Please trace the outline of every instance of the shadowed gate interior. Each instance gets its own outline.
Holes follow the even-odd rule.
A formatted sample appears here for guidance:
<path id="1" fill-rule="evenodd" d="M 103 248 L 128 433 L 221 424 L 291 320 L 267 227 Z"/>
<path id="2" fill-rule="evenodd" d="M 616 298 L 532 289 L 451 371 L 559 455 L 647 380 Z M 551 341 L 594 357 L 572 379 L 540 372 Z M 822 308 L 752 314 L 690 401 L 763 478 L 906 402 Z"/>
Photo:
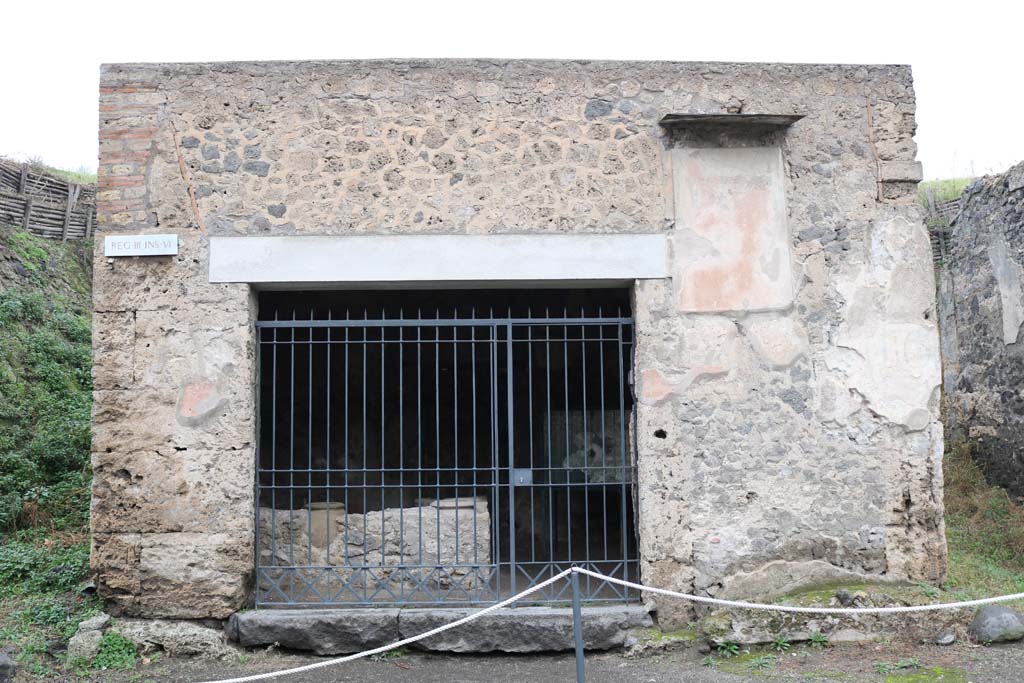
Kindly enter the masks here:
<path id="1" fill-rule="evenodd" d="M 635 468 L 631 385 L 633 326 L 627 289 L 532 291 L 262 292 L 258 301 L 259 425 L 256 602 L 258 606 L 446 605 L 492 603 L 516 593 L 574 564 L 625 580 L 638 578 L 634 500 Z M 639 599 L 634 591 L 588 578 L 581 587 L 584 600 L 621 602 Z M 529 597 L 528 602 L 568 601 L 567 586 L 556 583 Z"/>

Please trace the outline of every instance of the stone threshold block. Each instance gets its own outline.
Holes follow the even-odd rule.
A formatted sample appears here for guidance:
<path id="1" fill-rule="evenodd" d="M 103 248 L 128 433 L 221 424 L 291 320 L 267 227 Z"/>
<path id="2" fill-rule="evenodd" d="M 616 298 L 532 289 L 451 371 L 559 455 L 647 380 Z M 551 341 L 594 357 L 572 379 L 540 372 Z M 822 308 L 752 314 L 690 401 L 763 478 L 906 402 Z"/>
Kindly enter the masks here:
<path id="1" fill-rule="evenodd" d="M 420 634 L 469 615 L 478 610 L 466 608 L 421 608 L 399 609 L 374 608 L 368 609 L 279 610 L 257 610 L 233 614 L 227 625 L 229 639 L 247 647 L 261 647 L 276 643 L 285 648 L 312 651 L 323 656 L 359 652 Z M 523 607 L 492 612 L 475 621 L 418 642 L 415 646 L 425 650 L 455 652 L 507 652 L 518 653 L 571 650 L 573 646 L 572 610 L 567 607 Z M 583 607 L 583 632 L 585 647 L 591 650 L 605 650 L 622 647 L 630 630 L 652 627 L 652 619 L 641 605 Z"/>

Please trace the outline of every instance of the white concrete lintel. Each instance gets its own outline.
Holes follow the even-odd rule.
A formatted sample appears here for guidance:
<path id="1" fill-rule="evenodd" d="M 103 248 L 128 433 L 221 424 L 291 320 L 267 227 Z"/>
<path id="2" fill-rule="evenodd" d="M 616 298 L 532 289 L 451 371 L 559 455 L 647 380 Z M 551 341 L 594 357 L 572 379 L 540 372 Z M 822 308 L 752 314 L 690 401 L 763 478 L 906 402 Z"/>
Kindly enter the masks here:
<path id="1" fill-rule="evenodd" d="M 580 234 L 572 235 L 385 235 L 363 236 L 274 236 L 210 237 L 209 282 L 229 282 L 282 287 L 323 284 L 362 286 L 366 285 L 484 283 L 511 286 L 517 283 L 577 283 L 624 282 L 640 279 L 664 278 L 669 276 L 667 238 L 662 234 Z"/>

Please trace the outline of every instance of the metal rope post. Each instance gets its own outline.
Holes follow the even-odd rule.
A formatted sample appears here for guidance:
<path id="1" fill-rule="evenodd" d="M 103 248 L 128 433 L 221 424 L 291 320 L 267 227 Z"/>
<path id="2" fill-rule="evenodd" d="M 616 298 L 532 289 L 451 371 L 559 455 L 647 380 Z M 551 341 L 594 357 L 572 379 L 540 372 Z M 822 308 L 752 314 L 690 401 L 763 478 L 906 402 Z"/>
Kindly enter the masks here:
<path id="1" fill-rule="evenodd" d="M 572 593 L 573 630 L 574 634 L 575 650 L 576 678 L 577 683 L 585 683 L 585 668 L 580 597 L 579 580 L 579 576 L 574 565 L 570 578 Z"/>

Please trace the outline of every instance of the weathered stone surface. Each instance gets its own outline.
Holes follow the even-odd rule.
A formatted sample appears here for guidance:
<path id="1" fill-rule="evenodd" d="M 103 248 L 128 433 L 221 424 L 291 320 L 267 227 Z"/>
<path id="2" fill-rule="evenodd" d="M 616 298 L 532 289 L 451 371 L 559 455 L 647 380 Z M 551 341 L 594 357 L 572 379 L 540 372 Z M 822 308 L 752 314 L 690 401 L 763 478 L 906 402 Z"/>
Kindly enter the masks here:
<path id="1" fill-rule="evenodd" d="M 947 429 L 954 438 L 966 440 L 974 458 L 990 482 L 1005 487 L 1013 495 L 1024 495 L 1024 397 L 1020 390 L 1024 383 L 1024 223 L 1024 187 L 1019 186 L 1024 169 L 1024 162 L 1002 174 L 977 180 L 964 191 L 948 245 L 948 260 L 942 272 L 941 289 Z"/>
<path id="2" fill-rule="evenodd" d="M 808 339 L 804 328 L 791 317 L 772 314 L 750 315 L 739 324 L 755 352 L 773 369 L 781 369 L 791 366 L 797 359 L 808 351 Z"/>
<path id="3" fill-rule="evenodd" d="M 0 652 L 0 683 L 7 683 L 14 679 L 16 672 L 16 666 L 9 656 L 6 653 Z"/>
<path id="4" fill-rule="evenodd" d="M 329 581 L 337 591 L 340 580 L 356 592 L 399 591 L 414 592 L 425 582 L 458 595 L 479 590 L 490 573 L 491 553 L 491 521 L 486 499 L 461 498 L 457 507 L 453 498 L 436 501 L 423 507 L 393 508 L 363 514 L 347 512 L 342 503 L 332 504 L 328 518 L 328 509 L 322 505 L 296 512 L 259 508 L 260 528 L 259 551 L 263 566 L 290 565 L 296 548 L 304 563 L 315 566 L 336 565 L 337 569 L 330 577 L 315 571 L 309 581 L 320 595 L 330 594 Z M 386 569 L 368 573 L 352 567 L 379 564 L 389 567 L 401 565 L 427 565 L 421 569 L 408 569 L 397 574 Z M 289 596 L 298 602 L 319 600 L 315 592 L 305 591 Z M 277 570 L 267 569 L 264 574 L 274 581 L 280 576 Z"/>
<path id="5" fill-rule="evenodd" d="M 1024 618 L 1019 613 L 1000 605 L 986 605 L 980 609 L 977 615 L 968 627 L 968 631 L 975 640 L 980 643 L 999 642 L 1010 642 L 1024 639 Z"/>
<path id="6" fill-rule="evenodd" d="M 92 319 L 92 336 L 95 353 L 92 371 L 93 387 L 97 389 L 123 389 L 131 387 L 134 381 L 135 315 L 132 311 L 107 313 L 95 312 Z"/>
<path id="7" fill-rule="evenodd" d="M 226 657 L 236 655 L 239 650 L 229 643 L 223 631 L 187 621 L 176 621 L 156 619 L 119 619 L 110 629 L 136 644 L 139 652 L 145 654 L 155 651 L 162 651 L 171 656 Z"/>
<path id="8" fill-rule="evenodd" d="M 429 650 L 457 652 L 534 652 L 568 650 L 574 647 L 572 614 L 569 608 L 523 607 L 492 612 L 467 625 L 455 628 L 417 642 L 416 647 Z M 604 650 L 622 646 L 630 629 L 649 627 L 652 623 L 647 610 L 638 606 L 585 607 L 582 612 L 584 645 L 587 649 Z M 442 609 L 405 609 L 399 614 L 398 622 L 402 639 L 411 637 L 471 614 L 474 610 Z"/>
<path id="9" fill-rule="evenodd" d="M 81 622 L 78 627 L 78 632 L 94 630 L 102 631 L 109 625 L 111 618 L 107 613 L 101 613 Z"/>
<path id="10" fill-rule="evenodd" d="M 67 652 L 67 661 L 72 662 L 79 660 L 83 660 L 89 662 L 96 657 L 99 651 L 103 633 L 98 630 L 86 630 L 78 633 L 71 637 L 68 643 Z"/>
<path id="11" fill-rule="evenodd" d="M 899 217 L 880 221 L 873 226 L 863 263 L 850 262 L 847 278 L 837 283 L 846 303 L 835 349 L 828 357 L 829 368 L 845 375 L 849 388 L 863 395 L 873 411 L 911 430 L 922 430 L 932 422 L 937 389 L 941 381 L 941 373 L 932 270 L 918 265 L 926 262 L 928 245 L 922 224 Z"/>
<path id="12" fill-rule="evenodd" d="M 777 147 L 740 147 L 736 148 L 677 148 L 671 153 L 675 183 L 676 231 L 673 236 L 675 273 L 679 310 L 697 312 L 768 310 L 784 308 L 793 301 L 793 287 L 786 213 L 781 149 Z"/>
<path id="13" fill-rule="evenodd" d="M 913 161 L 885 161 L 880 163 L 880 180 L 883 182 L 911 182 L 915 183 L 920 182 L 923 178 L 923 171 L 921 162 Z"/>
<path id="14" fill-rule="evenodd" d="M 123 232 L 178 232 L 179 255 L 138 260 L 95 257 L 95 311 L 106 316 L 96 347 L 94 460 L 97 470 L 93 555 L 100 591 L 122 613 L 198 618 L 223 615 L 245 604 L 253 551 L 253 520 L 255 305 L 248 286 L 208 282 L 208 235 L 288 235 L 658 233 L 673 239 L 672 278 L 639 281 L 634 288 L 638 535 L 644 581 L 688 592 L 717 593 L 734 577 L 767 576 L 778 563 L 823 563 L 839 574 L 934 580 L 944 572 L 941 508 L 941 431 L 934 388 L 935 346 L 927 238 L 914 205 L 914 101 L 908 67 L 875 66 L 426 61 L 105 66 L 102 74 L 101 177 L 109 202 L 98 210 L 98 236 Z M 665 112 L 720 113 L 806 113 L 782 137 L 688 136 L 658 126 Z M 688 605 L 652 599 L 662 624 L 672 629 L 693 617 Z M 698 160 L 763 156 L 759 174 Z M 700 187 L 716 211 L 704 217 L 684 202 Z M 674 150 L 688 150 L 690 169 L 723 182 L 702 182 L 670 159 Z M 750 589 L 776 591 L 784 582 L 778 572 Z M 135 153 L 145 160 L 127 169 L 110 156 Z M 130 354 L 122 342 L 131 319 L 134 342 Z"/>
<path id="15" fill-rule="evenodd" d="M 160 448 L 150 451 L 122 453 L 97 452 L 92 454 L 94 481 L 92 496 L 92 527 L 94 533 L 228 532 L 247 533 L 253 528 L 251 482 L 254 475 L 252 447 L 230 449 L 220 452 L 199 448 Z"/>
<path id="16" fill-rule="evenodd" d="M 312 651 L 322 655 L 330 655 L 357 652 L 381 646 L 399 640 L 399 610 L 379 608 L 362 610 L 259 610 L 236 613 L 229 619 L 227 630 L 230 639 L 246 647 L 260 647 L 277 643 L 283 648 Z"/>
<path id="17" fill-rule="evenodd" d="M 180 618 L 226 618 L 243 604 L 247 596 L 252 568 L 253 539 L 251 530 L 233 533 L 194 533 L 94 534 L 91 558 L 92 564 L 107 569 L 99 574 L 98 593 L 108 600 L 117 615 Z"/>

